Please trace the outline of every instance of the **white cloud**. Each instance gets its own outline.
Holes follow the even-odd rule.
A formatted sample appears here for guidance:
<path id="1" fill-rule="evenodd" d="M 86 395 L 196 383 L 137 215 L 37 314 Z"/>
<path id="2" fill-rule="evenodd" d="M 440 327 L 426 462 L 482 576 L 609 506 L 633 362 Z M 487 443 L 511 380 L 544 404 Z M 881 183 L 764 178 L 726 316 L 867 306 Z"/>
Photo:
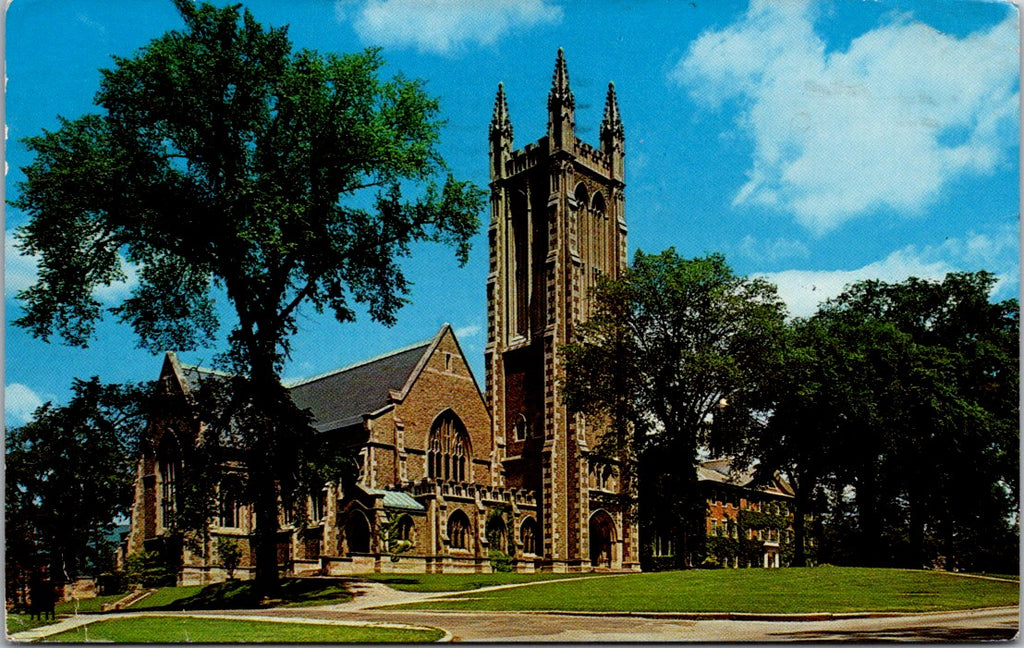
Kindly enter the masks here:
<path id="1" fill-rule="evenodd" d="M 43 400 L 28 386 L 18 383 L 7 384 L 4 391 L 4 403 L 7 425 L 22 425 L 29 421 L 36 409 L 43 404 Z"/>
<path id="2" fill-rule="evenodd" d="M 714 107 L 729 99 L 739 99 L 744 110 L 737 124 L 752 136 L 755 150 L 747 181 L 734 196 L 734 204 L 765 205 L 792 212 L 800 223 L 819 235 L 880 206 L 911 214 L 931 204 L 949 182 L 966 174 L 991 172 L 1017 139 L 1018 32 L 1015 10 L 1000 25 L 959 38 L 945 35 L 902 14 L 853 40 L 845 51 L 825 52 L 825 44 L 813 30 L 812 4 L 754 0 L 744 18 L 725 28 L 703 32 L 669 75 L 673 80 L 688 87 L 695 98 Z"/>
<path id="3" fill-rule="evenodd" d="M 780 295 L 787 305 L 791 315 L 805 317 L 813 314 L 821 302 L 839 295 L 846 286 L 861 280 L 876 279 L 888 282 L 900 282 L 912 276 L 924 279 L 942 279 L 948 272 L 986 270 L 996 274 L 997 280 L 993 293 L 996 298 L 1004 299 L 1016 296 L 1019 285 L 1019 268 L 1018 264 L 1019 236 L 1015 225 L 1007 225 L 987 233 L 971 233 L 963 239 L 948 239 L 940 245 L 919 247 L 912 245 L 893 252 L 883 259 L 852 270 L 800 270 L 794 269 L 757 275 L 777 285 Z"/>
<path id="4" fill-rule="evenodd" d="M 766 240 L 759 239 L 747 234 L 741 241 L 739 245 L 739 253 L 758 263 L 772 262 L 788 258 L 804 258 L 810 256 L 810 251 L 804 243 L 798 240 L 782 238 Z"/>
<path id="5" fill-rule="evenodd" d="M 15 246 L 15 239 L 12 231 L 6 231 L 4 241 L 4 269 L 5 297 L 13 297 L 20 291 L 26 289 L 35 283 L 37 278 L 37 272 L 38 256 L 21 255 Z"/>
<path id="6" fill-rule="evenodd" d="M 472 338 L 477 336 L 482 331 L 482 327 L 478 325 L 467 325 L 454 330 L 456 337 L 461 340 Z"/>
<path id="7" fill-rule="evenodd" d="M 562 18 L 562 9 L 546 0 L 367 0 L 353 16 L 353 28 L 364 41 L 387 46 L 414 47 L 421 52 L 451 55 L 464 45 L 473 42 L 482 45 L 491 45 L 508 32 L 541 24 L 557 24 Z M 344 0 L 335 3 L 335 15 L 340 19 L 348 18 L 353 14 L 351 3 Z"/>
<path id="8" fill-rule="evenodd" d="M 28 288 L 36 283 L 38 276 L 37 269 L 40 258 L 38 255 L 22 255 L 15 246 L 16 240 L 12 231 L 6 231 L 4 241 L 4 269 L 5 297 L 12 298 L 20 291 Z M 109 304 L 118 303 L 128 296 L 138 283 L 138 267 L 125 261 L 120 257 L 121 266 L 125 273 L 125 279 L 115 282 L 110 285 L 97 287 L 93 295 L 102 303 Z"/>

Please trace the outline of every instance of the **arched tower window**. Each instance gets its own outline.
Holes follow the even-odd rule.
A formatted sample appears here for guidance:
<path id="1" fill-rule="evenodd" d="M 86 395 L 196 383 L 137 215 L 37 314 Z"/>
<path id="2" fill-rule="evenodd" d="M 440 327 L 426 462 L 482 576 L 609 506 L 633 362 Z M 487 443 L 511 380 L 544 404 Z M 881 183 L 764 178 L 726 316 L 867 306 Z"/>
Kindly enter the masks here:
<path id="1" fill-rule="evenodd" d="M 592 263 L 591 275 L 608 274 L 610 253 L 608 225 L 606 214 L 605 201 L 601 192 L 594 193 L 591 207 L 593 227 L 593 234 L 590 242 Z"/>
<path id="2" fill-rule="evenodd" d="M 465 482 L 469 476 L 471 449 L 468 433 L 457 415 L 450 408 L 438 416 L 431 427 L 428 444 L 427 459 L 427 476 L 432 479 Z"/>
<path id="3" fill-rule="evenodd" d="M 448 535 L 450 547 L 454 549 L 468 549 L 469 521 L 465 513 L 456 509 L 449 517 L 448 524 Z"/>
<path id="4" fill-rule="evenodd" d="M 511 198 L 510 258 L 512 266 L 509 273 L 511 302 L 509 306 L 510 330 L 513 334 L 525 335 L 528 330 L 528 308 L 530 279 L 530 215 L 527 197 L 522 191 L 514 191 Z"/>
<path id="5" fill-rule="evenodd" d="M 528 423 L 524 414 L 521 413 L 517 415 L 514 426 L 514 439 L 517 441 L 521 441 L 526 439 L 529 432 Z"/>

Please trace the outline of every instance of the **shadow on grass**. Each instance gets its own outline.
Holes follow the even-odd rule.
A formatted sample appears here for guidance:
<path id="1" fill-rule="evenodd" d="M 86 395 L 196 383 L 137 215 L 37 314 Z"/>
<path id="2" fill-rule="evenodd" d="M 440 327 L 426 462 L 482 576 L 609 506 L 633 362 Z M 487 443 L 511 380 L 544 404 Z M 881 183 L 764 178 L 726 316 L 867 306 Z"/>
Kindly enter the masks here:
<path id="1" fill-rule="evenodd" d="M 261 597 L 256 591 L 252 581 L 231 580 L 206 586 L 196 593 L 149 609 L 158 610 L 212 610 L 310 606 L 345 602 L 351 600 L 352 596 L 343 579 L 297 578 L 282 579 L 278 593 L 272 598 Z"/>

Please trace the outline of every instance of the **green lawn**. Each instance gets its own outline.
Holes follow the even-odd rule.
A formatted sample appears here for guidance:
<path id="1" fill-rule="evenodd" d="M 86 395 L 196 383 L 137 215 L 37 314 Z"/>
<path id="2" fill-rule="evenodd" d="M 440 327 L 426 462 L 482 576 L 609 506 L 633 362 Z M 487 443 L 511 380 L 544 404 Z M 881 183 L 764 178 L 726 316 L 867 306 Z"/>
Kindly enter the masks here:
<path id="1" fill-rule="evenodd" d="M 578 611 L 797 613 L 802 612 L 929 611 L 1018 605 L 1020 584 L 962 577 L 942 572 L 834 567 L 809 568 L 722 570 L 698 570 L 622 575 L 563 583 L 553 582 L 527 587 L 459 595 L 447 599 L 395 606 L 405 608 L 473 610 L 555 610 Z"/>
<path id="2" fill-rule="evenodd" d="M 412 630 L 387 628 L 272 622 L 253 620 L 234 620 L 179 617 L 132 617 L 99 621 L 44 639 L 50 641 L 79 643 L 94 642 L 139 643 L 376 643 L 384 642 L 415 643 L 436 641 L 445 634 L 439 630 Z"/>
<path id="3" fill-rule="evenodd" d="M 49 619 L 45 620 L 37 619 L 31 619 L 29 614 L 12 613 L 8 612 L 6 616 L 6 630 L 8 635 L 55 623 L 60 619 Z"/>
<path id="4" fill-rule="evenodd" d="M 499 585 L 544 581 L 566 578 L 577 578 L 584 574 L 532 573 L 505 573 L 497 572 L 482 574 L 369 574 L 361 575 L 362 578 L 379 582 L 398 590 L 416 592 L 435 592 L 464 591 Z"/>

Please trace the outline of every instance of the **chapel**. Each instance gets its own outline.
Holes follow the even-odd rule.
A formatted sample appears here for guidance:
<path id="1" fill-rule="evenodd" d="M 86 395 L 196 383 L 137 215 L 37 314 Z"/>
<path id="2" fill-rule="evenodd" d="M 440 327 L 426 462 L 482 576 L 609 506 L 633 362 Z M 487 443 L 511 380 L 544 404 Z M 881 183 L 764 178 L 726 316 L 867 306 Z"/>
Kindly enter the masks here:
<path id="1" fill-rule="evenodd" d="M 430 340 L 287 386 L 295 404 L 311 413 L 317 433 L 350 447 L 359 460 L 358 482 L 348 487 L 330 482 L 305 502 L 305 516 L 282 510 L 278 532 L 278 564 L 295 575 L 337 575 L 375 571 L 478 572 L 501 568 L 523 571 L 639 571 L 639 541 L 636 525 L 625 511 L 620 463 L 594 454 L 602 423 L 568 411 L 556 392 L 562 370 L 558 351 L 589 314 L 588 291 L 600 276 L 617 277 L 626 267 L 626 226 L 624 206 L 624 133 L 614 86 L 609 84 L 597 147 L 575 136 L 575 100 L 563 51 L 559 50 L 548 100 L 548 127 L 540 138 L 516 150 L 504 87 L 499 83 L 489 134 L 491 200 L 484 391 L 480 389 L 452 328 L 446 325 Z M 187 546 L 173 521 L 181 490 L 185 444 L 193 443 L 199 431 L 182 425 L 152 420 L 139 464 L 131 524 L 120 553 L 157 552 L 177 571 L 179 584 L 211 583 L 227 576 L 217 552 L 218 538 L 228 538 L 243 550 L 236 576 L 245 578 L 252 570 L 253 511 L 240 501 L 229 470 L 218 488 L 218 510 L 204 546 Z M 160 389 L 187 409 L 204 380 L 224 379 L 214 371 L 182 363 L 168 352 L 161 371 Z M 395 561 L 389 551 L 396 534 L 405 549 Z"/>

